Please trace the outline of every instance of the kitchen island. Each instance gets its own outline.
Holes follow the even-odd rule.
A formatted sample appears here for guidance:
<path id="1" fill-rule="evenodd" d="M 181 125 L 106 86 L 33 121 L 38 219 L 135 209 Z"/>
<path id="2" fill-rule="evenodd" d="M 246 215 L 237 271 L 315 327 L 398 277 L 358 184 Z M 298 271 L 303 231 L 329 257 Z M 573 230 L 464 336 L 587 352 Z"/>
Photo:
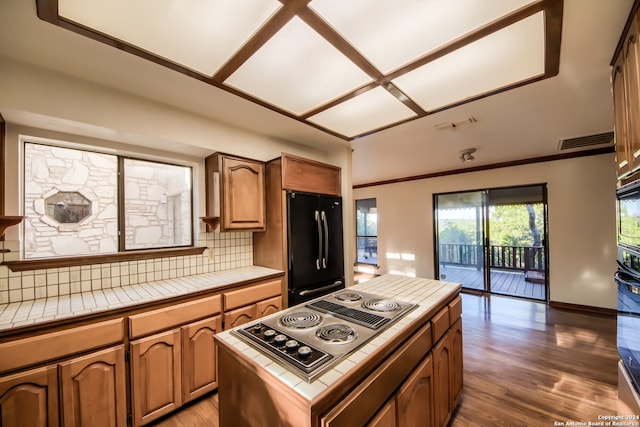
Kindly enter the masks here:
<path id="1" fill-rule="evenodd" d="M 218 374 L 220 425 L 247 426 L 294 426 L 299 427 L 375 425 L 380 426 L 434 425 L 439 426 L 447 424 L 462 392 L 462 338 L 460 285 L 441 281 L 392 275 L 385 275 L 347 289 L 352 292 L 361 292 L 416 305 L 414 309 L 382 330 L 314 379 L 310 380 L 304 378 L 276 357 L 238 337 L 237 328 L 215 335 L 219 353 L 219 370 Z"/>

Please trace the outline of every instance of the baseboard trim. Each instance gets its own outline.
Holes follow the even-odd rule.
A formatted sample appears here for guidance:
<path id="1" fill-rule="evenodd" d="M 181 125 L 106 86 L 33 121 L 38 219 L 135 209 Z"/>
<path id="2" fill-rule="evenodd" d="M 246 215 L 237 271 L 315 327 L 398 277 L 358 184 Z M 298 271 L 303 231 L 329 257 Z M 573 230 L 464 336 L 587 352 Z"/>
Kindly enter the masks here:
<path id="1" fill-rule="evenodd" d="M 609 316 L 617 316 L 617 310 L 613 309 L 585 305 L 575 304 L 563 302 L 553 301 L 549 301 L 549 306 L 555 308 L 586 312 L 593 314 L 597 314 Z"/>

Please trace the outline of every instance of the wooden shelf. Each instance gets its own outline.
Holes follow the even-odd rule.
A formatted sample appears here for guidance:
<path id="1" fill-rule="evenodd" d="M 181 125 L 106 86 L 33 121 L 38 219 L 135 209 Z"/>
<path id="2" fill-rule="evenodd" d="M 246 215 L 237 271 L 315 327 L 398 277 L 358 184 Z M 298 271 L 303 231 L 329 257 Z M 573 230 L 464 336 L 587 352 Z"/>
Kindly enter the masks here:
<path id="1" fill-rule="evenodd" d="M 210 216 L 199 217 L 208 226 L 210 231 L 211 231 L 215 230 L 219 223 L 220 219 L 220 217 Z"/>
<path id="2" fill-rule="evenodd" d="M 11 226 L 19 224 L 25 217 L 23 216 L 0 216 L 0 236 L 4 236 L 5 229 Z"/>

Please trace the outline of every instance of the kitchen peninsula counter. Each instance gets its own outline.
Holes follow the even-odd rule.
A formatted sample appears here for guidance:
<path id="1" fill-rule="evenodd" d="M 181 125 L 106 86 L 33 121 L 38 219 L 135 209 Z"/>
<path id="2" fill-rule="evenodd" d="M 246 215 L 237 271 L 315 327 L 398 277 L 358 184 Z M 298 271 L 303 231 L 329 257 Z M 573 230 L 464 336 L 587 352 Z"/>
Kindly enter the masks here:
<path id="1" fill-rule="evenodd" d="M 447 370 L 446 375 L 429 379 L 428 408 L 435 425 L 448 420 L 462 388 L 462 350 L 460 285 L 455 283 L 393 275 L 384 275 L 347 289 L 368 293 L 417 305 L 417 307 L 311 382 L 304 380 L 293 373 L 281 362 L 277 362 L 226 331 L 215 336 L 219 349 L 219 397 L 221 425 L 245 425 L 318 426 L 361 425 L 370 420 L 385 402 L 395 402 L 393 396 L 401 383 L 426 362 L 431 363 L 431 354 L 446 340 L 445 363 L 433 364 L 433 369 Z M 438 408 L 433 396 L 441 392 L 432 388 L 444 387 L 455 392 L 445 399 L 446 409 Z M 451 345 L 453 338 L 452 328 L 459 332 L 458 353 L 454 361 Z M 366 395 L 367 405 L 359 401 L 358 395 Z M 451 386 L 451 380 L 460 384 Z"/>

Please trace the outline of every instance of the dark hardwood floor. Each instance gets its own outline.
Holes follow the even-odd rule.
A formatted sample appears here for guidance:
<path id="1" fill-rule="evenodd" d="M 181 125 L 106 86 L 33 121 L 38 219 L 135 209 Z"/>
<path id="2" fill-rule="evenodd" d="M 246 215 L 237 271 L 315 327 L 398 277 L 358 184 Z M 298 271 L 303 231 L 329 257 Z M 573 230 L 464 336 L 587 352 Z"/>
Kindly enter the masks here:
<path id="1" fill-rule="evenodd" d="M 449 426 L 553 426 L 555 422 L 598 422 L 598 415 L 620 414 L 617 398 L 617 377 L 616 318 L 612 316 L 549 307 L 543 303 L 498 296 L 480 296 L 463 294 L 464 390 L 461 400 Z M 213 394 L 158 422 L 161 427 L 218 426 L 217 395 Z"/>

